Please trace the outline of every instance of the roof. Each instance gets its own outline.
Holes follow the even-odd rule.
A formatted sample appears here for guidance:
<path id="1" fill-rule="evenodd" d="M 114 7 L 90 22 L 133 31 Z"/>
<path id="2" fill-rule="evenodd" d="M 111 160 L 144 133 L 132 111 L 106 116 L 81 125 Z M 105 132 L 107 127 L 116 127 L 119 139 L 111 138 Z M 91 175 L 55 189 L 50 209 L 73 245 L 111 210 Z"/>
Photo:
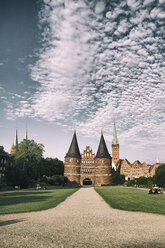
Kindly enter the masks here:
<path id="1" fill-rule="evenodd" d="M 18 137 L 17 130 L 16 128 L 14 139 L 14 143 L 13 141 L 15 147 L 16 146 L 18 145 Z"/>
<path id="2" fill-rule="evenodd" d="M 155 164 L 150 166 L 149 168 L 149 172 L 150 172 L 154 169 L 152 168 L 156 168 L 161 165 L 165 165 L 165 163 L 157 163 Z"/>
<path id="3" fill-rule="evenodd" d="M 117 137 L 117 133 L 116 129 L 115 120 L 114 122 L 113 135 L 112 145 L 118 145 L 119 143 Z"/>
<path id="4" fill-rule="evenodd" d="M 27 127 L 25 130 L 24 139 L 27 140 L 28 140 Z"/>
<path id="5" fill-rule="evenodd" d="M 153 170 L 152 169 L 154 168 L 154 165 L 153 165 L 149 167 L 149 172 Z"/>
<path id="6" fill-rule="evenodd" d="M 70 157 L 81 158 L 81 157 L 78 145 L 76 134 L 76 132 L 74 132 L 74 133 L 71 144 L 69 148 L 68 153 L 67 152 L 66 157 Z"/>
<path id="7" fill-rule="evenodd" d="M 111 157 L 108 151 L 104 138 L 103 134 L 101 134 L 101 137 L 98 149 L 96 156 L 96 158 L 111 158 Z"/>

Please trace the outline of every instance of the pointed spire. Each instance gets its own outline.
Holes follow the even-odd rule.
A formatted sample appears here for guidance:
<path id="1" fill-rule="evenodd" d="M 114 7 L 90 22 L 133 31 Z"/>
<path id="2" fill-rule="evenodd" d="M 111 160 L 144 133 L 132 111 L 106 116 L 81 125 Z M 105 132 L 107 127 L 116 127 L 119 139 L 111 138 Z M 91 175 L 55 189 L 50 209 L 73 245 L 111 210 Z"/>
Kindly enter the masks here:
<path id="1" fill-rule="evenodd" d="M 66 157 L 72 157 L 81 158 L 81 157 L 78 145 L 76 134 L 76 130 L 74 130 L 74 133 L 70 147 L 67 154 L 66 153 Z"/>
<path id="2" fill-rule="evenodd" d="M 118 145 L 119 143 L 117 138 L 117 134 L 115 120 L 114 122 L 113 135 L 112 145 Z"/>
<path id="3" fill-rule="evenodd" d="M 17 129 L 16 129 L 14 138 L 12 146 L 10 150 L 10 153 L 13 154 L 18 150 L 18 138 Z"/>
<path id="4" fill-rule="evenodd" d="M 13 143 L 15 147 L 18 146 L 18 138 L 17 129 L 16 129 L 14 138 L 14 142 Z"/>
<path id="5" fill-rule="evenodd" d="M 104 138 L 103 133 L 101 133 L 101 137 L 98 149 L 96 156 L 96 158 L 110 158 L 111 157 L 108 151 Z"/>
<path id="6" fill-rule="evenodd" d="M 24 139 L 27 140 L 28 140 L 28 136 L 27 129 L 26 127 L 25 132 Z"/>

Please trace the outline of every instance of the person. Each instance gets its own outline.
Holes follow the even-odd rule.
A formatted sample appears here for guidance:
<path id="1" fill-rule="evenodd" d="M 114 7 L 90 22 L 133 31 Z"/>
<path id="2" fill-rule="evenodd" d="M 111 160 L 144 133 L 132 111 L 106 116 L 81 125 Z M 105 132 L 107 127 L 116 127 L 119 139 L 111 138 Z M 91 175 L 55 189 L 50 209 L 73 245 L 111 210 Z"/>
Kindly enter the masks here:
<path id="1" fill-rule="evenodd" d="M 152 188 L 149 190 L 149 194 L 153 194 Z"/>
<path id="2" fill-rule="evenodd" d="M 154 194 L 158 194 L 158 188 L 156 186 L 155 189 Z"/>

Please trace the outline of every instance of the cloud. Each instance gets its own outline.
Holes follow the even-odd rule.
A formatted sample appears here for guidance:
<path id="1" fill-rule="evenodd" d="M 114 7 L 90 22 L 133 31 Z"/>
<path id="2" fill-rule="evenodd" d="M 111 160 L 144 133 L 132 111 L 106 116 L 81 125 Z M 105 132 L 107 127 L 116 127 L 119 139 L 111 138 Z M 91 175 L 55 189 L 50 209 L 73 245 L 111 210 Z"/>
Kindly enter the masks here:
<path id="1" fill-rule="evenodd" d="M 44 0 L 45 4 L 41 10 L 40 15 L 40 24 L 42 32 L 42 48 L 37 52 L 38 59 L 36 63 L 30 66 L 32 80 L 38 82 L 39 86 L 31 96 L 24 94 L 25 98 L 21 100 L 17 106 L 13 103 L 8 107 L 9 119 L 13 116 L 30 116 L 34 118 L 42 119 L 57 123 L 69 128 L 77 127 L 80 133 L 89 137 L 95 137 L 103 127 L 110 141 L 112 137 L 112 124 L 115 117 L 116 119 L 120 142 L 124 144 L 127 143 L 130 147 L 140 149 L 143 155 L 145 146 L 148 150 L 146 151 L 147 157 L 153 150 L 157 153 L 163 153 L 164 135 L 163 135 L 165 127 L 164 116 L 165 103 L 164 98 L 165 87 L 164 82 L 164 68 L 165 66 L 162 47 L 164 43 L 163 32 L 164 27 L 162 21 L 164 17 L 163 6 L 163 0 L 156 2 L 149 0 L 144 1 L 143 6 L 141 1 L 132 0 L 122 1 L 118 6 L 113 1 L 105 4 L 105 1 L 66 1 Z M 161 145 L 161 152 L 159 149 L 158 143 Z"/>

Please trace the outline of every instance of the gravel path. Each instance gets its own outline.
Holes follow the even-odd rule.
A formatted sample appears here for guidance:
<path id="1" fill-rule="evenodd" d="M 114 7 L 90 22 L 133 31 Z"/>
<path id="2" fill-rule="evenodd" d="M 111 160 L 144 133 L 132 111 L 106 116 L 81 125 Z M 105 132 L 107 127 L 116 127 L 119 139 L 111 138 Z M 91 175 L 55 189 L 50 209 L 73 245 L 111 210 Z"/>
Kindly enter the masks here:
<path id="1" fill-rule="evenodd" d="M 153 214 L 150 214 L 117 210 L 110 208 L 96 192 L 92 187 L 90 188 L 82 188 L 75 193 L 55 208 L 39 212 L 4 215 L 0 216 L 0 248 L 48 248 L 53 247 L 67 248 L 90 247 L 94 248 L 101 247 L 126 248 L 130 247 L 143 248 L 143 247 L 148 248 L 154 247 L 155 248 L 165 248 L 165 216 Z"/>

